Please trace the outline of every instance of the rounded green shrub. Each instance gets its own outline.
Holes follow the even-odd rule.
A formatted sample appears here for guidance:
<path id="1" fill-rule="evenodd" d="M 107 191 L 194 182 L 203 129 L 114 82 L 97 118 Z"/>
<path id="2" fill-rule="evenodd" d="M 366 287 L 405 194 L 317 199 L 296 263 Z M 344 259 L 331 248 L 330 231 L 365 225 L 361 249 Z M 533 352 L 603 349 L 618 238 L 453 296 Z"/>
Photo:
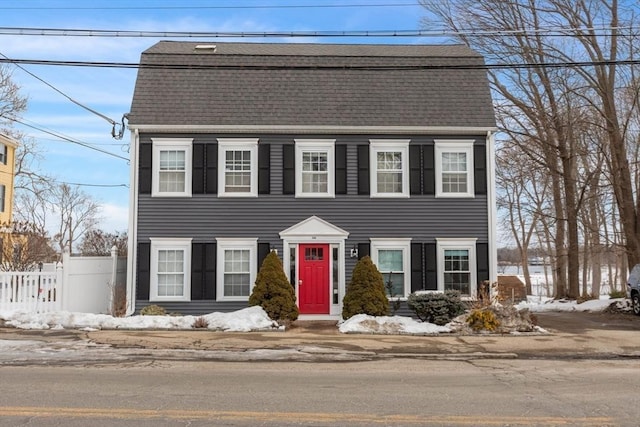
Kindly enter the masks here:
<path id="1" fill-rule="evenodd" d="M 275 251 L 272 251 L 264 260 L 257 275 L 256 282 L 249 299 L 249 305 L 252 306 L 258 305 L 262 307 L 270 318 L 279 322 L 284 321 L 294 321 L 298 318 L 299 312 L 296 302 L 295 292 L 293 287 L 289 282 L 284 272 L 282 264 Z"/>
<path id="2" fill-rule="evenodd" d="M 389 312 L 389 301 L 386 294 L 384 281 L 381 274 L 368 255 L 358 261 L 353 271 L 351 281 L 349 282 L 343 302 L 342 318 L 347 319 L 357 314 L 365 314 L 373 316 L 386 316 Z"/>
<path id="3" fill-rule="evenodd" d="M 408 307 L 412 310 L 421 321 L 432 323 L 438 325 L 444 325 L 450 322 L 451 320 L 465 312 L 465 306 L 461 300 L 459 291 L 448 290 L 444 292 L 425 292 L 413 293 L 408 297 L 407 302 Z"/>
<path id="4" fill-rule="evenodd" d="M 167 315 L 166 311 L 163 307 L 156 305 L 150 305 L 141 309 L 140 312 L 141 315 Z"/>

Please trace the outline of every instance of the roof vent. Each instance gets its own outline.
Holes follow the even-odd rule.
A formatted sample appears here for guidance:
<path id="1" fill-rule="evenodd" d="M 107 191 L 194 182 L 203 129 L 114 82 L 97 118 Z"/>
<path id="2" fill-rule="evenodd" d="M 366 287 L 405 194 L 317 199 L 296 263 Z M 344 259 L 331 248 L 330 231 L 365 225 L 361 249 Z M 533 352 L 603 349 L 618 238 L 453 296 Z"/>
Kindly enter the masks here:
<path id="1" fill-rule="evenodd" d="M 206 51 L 215 52 L 216 50 L 216 45 L 212 44 L 202 44 L 200 45 L 196 45 L 195 48 L 196 51 Z"/>

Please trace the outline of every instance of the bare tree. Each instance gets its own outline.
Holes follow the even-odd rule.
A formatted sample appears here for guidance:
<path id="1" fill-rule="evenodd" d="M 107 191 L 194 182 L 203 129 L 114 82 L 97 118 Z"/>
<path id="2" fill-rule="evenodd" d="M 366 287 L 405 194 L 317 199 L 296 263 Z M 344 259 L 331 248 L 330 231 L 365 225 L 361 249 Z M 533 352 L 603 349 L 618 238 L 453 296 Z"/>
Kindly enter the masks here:
<path id="1" fill-rule="evenodd" d="M 27 106 L 27 98 L 20 95 L 20 87 L 12 80 L 12 69 L 7 65 L 0 64 L 0 129 L 4 133 L 9 133 L 8 130 L 12 127 L 13 119 L 26 110 Z"/>
<path id="2" fill-rule="evenodd" d="M 584 239 L 585 227 L 579 227 L 579 222 L 588 218 L 579 214 L 586 199 L 594 195 L 586 190 L 597 182 L 589 170 L 580 166 L 598 164 L 590 158 L 593 153 L 601 163 L 605 159 L 603 171 L 609 181 L 617 202 L 629 263 L 640 262 L 640 204 L 631 175 L 629 148 L 638 144 L 629 138 L 632 111 L 637 111 L 637 95 L 625 101 L 621 94 L 623 90 L 638 94 L 638 87 L 629 68 L 616 64 L 619 56 L 633 57 L 638 44 L 634 34 L 621 34 L 620 28 L 635 23 L 638 5 L 629 5 L 624 15 L 627 22 L 620 22 L 618 0 L 527 0 L 515 2 L 504 0 L 420 0 L 437 22 L 457 32 L 457 39 L 471 46 L 493 62 L 528 64 L 523 67 L 489 70 L 489 77 L 496 96 L 496 108 L 501 126 L 511 140 L 523 142 L 519 148 L 533 159 L 538 159 L 551 178 L 550 194 L 554 205 L 553 236 L 555 254 L 554 278 L 556 285 L 556 297 L 578 297 L 579 290 L 580 241 Z M 594 128 L 603 129 L 604 143 L 594 152 L 583 152 L 584 133 Z M 570 67 L 555 66 L 561 63 L 582 63 L 586 65 Z M 547 222 L 545 234 L 552 230 Z M 607 28 L 596 28 L 604 22 Z"/>
<path id="3" fill-rule="evenodd" d="M 91 229 L 86 232 L 82 238 L 78 248 L 80 254 L 88 256 L 103 256 L 110 255 L 112 247 L 116 247 L 119 255 L 127 255 L 127 232 L 118 232 L 110 233 L 97 229 Z"/>
<path id="4" fill-rule="evenodd" d="M 58 231 L 53 238 L 62 253 L 66 251 L 73 253 L 74 244 L 82 237 L 85 232 L 93 228 L 98 222 L 98 216 L 100 209 L 99 205 L 87 194 L 82 191 L 79 187 L 66 184 L 59 184 L 54 190 L 51 196 L 50 205 L 58 217 Z"/>
<path id="5" fill-rule="evenodd" d="M 27 271 L 34 270 L 39 263 L 54 261 L 56 257 L 56 252 L 51 246 L 46 231 L 33 224 L 29 223 L 14 222 L 12 225 L 3 227 L 0 239 L 0 270 L 5 271 Z"/>

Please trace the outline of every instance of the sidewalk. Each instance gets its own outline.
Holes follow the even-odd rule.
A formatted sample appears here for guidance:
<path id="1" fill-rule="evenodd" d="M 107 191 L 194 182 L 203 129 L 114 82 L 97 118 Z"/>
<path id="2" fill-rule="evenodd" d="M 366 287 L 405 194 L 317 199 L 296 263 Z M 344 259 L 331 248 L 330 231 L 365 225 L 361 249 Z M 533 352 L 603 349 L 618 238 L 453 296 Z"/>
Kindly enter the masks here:
<path id="1" fill-rule="evenodd" d="M 86 341 L 98 347 L 122 351 L 134 357 L 142 353 L 151 358 L 222 360 L 366 360 L 407 357 L 429 359 L 526 358 L 566 358 L 589 359 L 640 358 L 640 319 L 630 318 L 613 325 L 584 314 L 555 313 L 551 315 L 540 315 L 539 324 L 548 330 L 549 334 L 495 335 L 440 335 L 434 336 L 343 334 L 338 331 L 335 322 L 299 321 L 288 331 L 250 332 L 217 332 L 205 330 L 102 330 L 89 332 L 73 330 L 26 331 L 7 328 L 0 330 L 0 339 L 43 340 L 61 345 Z M 572 333 L 577 326 L 580 330 Z"/>

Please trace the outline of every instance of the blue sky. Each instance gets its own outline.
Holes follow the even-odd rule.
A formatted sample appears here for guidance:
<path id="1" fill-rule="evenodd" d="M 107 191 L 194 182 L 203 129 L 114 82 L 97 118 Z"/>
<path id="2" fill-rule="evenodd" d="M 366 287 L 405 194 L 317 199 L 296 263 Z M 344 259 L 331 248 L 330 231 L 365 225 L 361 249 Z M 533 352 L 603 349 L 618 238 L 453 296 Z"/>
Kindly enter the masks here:
<path id="1" fill-rule="evenodd" d="M 177 32 L 237 32 L 418 30 L 424 11 L 415 0 L 107 0 L 0 0 L 0 28 L 27 28 Z M 56 132 L 127 158 L 130 139 L 128 130 L 120 142 L 110 137 L 111 125 L 105 120 L 79 107 L 40 81 L 19 69 L 14 69 L 13 78 L 21 87 L 21 93 L 29 98 L 29 109 L 21 118 L 27 123 Z M 145 37 L 81 37 L 2 34 L 0 38 L 0 53 L 12 59 L 137 63 L 141 52 L 161 39 Z M 135 69 L 22 65 L 28 70 L 75 100 L 118 122 L 129 110 L 136 74 Z M 129 183 L 129 166 L 127 161 L 60 140 L 37 130 L 16 123 L 16 127 L 35 139 L 43 156 L 40 169 L 52 175 L 60 182 L 118 186 Z M 129 187 L 83 187 L 83 190 L 95 198 L 102 206 L 101 228 L 107 231 L 126 230 L 127 224 Z M 433 39 L 414 37 L 314 37 L 293 39 L 279 38 L 233 39 L 230 41 L 348 43 L 438 43 Z M 328 7 L 333 5 L 348 5 L 353 7 Z"/>

